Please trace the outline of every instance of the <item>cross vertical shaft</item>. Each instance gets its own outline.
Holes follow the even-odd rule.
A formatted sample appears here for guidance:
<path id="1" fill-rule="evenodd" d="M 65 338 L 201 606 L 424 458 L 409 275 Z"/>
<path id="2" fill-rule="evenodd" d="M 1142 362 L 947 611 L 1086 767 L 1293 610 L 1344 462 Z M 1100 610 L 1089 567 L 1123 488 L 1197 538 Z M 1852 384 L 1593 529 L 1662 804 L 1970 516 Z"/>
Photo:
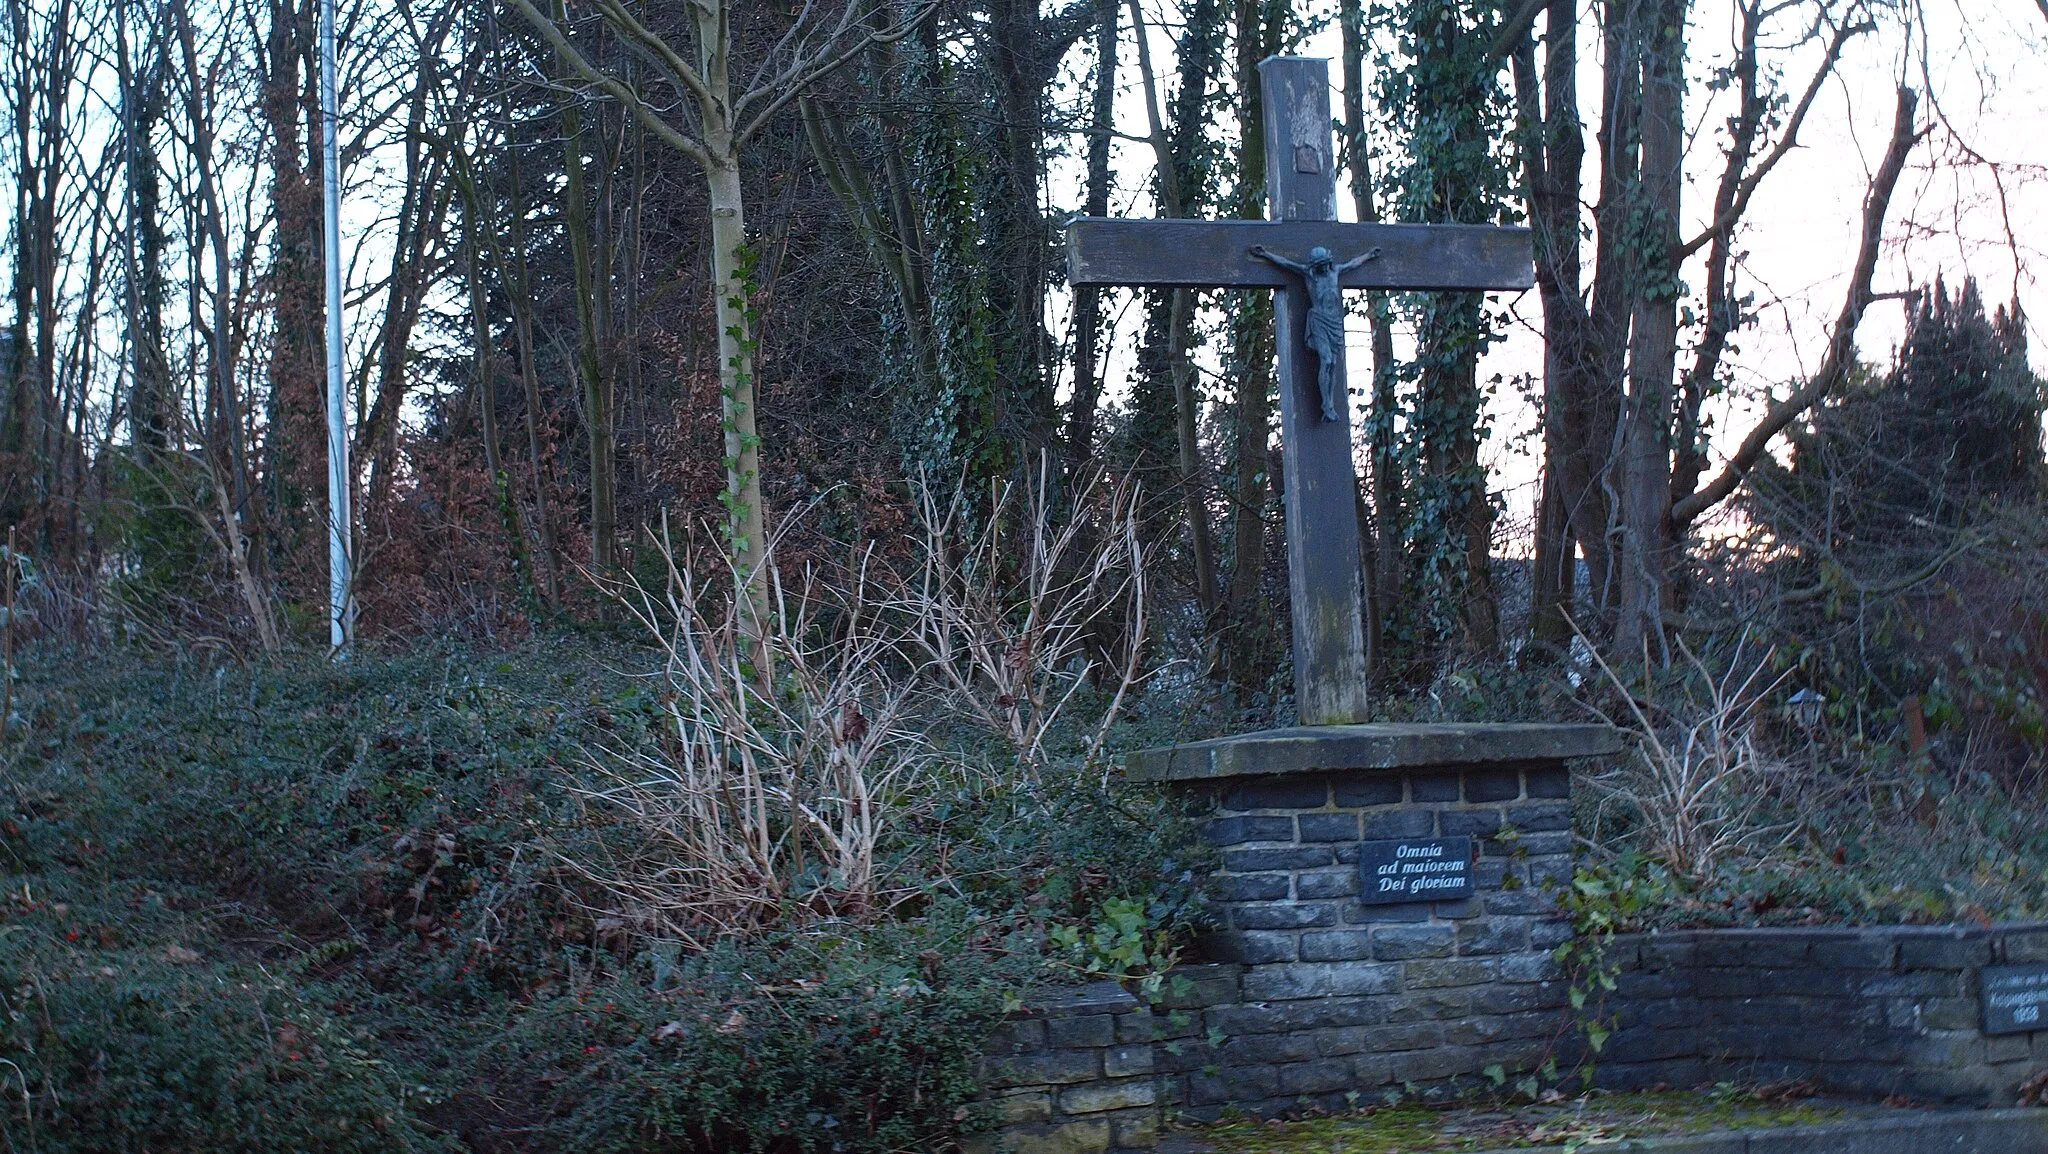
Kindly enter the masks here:
<path id="1" fill-rule="evenodd" d="M 1363 616 L 1362 564 L 1347 396 L 1338 395 L 1339 421 L 1322 418 L 1317 359 L 1307 351 L 1304 338 L 1309 302 L 1305 285 L 1293 278 L 1276 295 L 1277 376 L 1283 444 L 1284 519 L 1292 616 L 1292 646 L 1297 714 L 1303 726 L 1361 722 L 1367 718 L 1368 677 Z M 1268 213 L 1271 220 L 1336 220 L 1336 199 L 1327 60 L 1301 57 L 1271 57 L 1259 64 L 1265 113 Z"/>

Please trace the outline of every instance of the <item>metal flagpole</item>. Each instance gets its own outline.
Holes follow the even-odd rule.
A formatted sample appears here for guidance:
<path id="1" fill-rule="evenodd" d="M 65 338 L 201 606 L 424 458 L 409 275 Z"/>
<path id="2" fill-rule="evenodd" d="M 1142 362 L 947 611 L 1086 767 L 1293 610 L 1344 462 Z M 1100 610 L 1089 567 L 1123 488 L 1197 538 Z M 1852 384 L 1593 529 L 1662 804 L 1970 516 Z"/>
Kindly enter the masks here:
<path id="1" fill-rule="evenodd" d="M 322 0 L 320 18 L 320 95 L 322 123 L 326 324 L 329 532 L 330 643 L 333 657 L 345 660 L 353 643 L 355 610 L 352 595 L 351 529 L 352 525 L 348 406 L 343 369 L 342 279 L 339 237 L 339 186 L 337 132 L 337 90 L 335 56 L 335 0 Z"/>

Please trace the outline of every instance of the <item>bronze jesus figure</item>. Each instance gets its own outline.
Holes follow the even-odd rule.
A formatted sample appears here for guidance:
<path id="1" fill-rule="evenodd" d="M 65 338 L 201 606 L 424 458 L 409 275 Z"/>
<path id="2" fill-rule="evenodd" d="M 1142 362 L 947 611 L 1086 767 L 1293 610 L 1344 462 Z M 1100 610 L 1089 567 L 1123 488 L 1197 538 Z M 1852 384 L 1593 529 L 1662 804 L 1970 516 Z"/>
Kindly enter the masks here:
<path id="1" fill-rule="evenodd" d="M 1377 247 L 1340 265 L 1328 249 L 1319 245 L 1310 249 L 1305 264 L 1285 258 L 1258 244 L 1249 248 L 1250 255 L 1295 273 L 1303 279 L 1309 301 L 1304 327 L 1304 343 L 1318 359 L 1318 379 L 1323 419 L 1333 422 L 1342 420 L 1340 403 L 1345 385 L 1339 374 L 1344 350 L 1343 304 L 1340 277 L 1345 272 L 1378 258 L 1381 250 Z"/>

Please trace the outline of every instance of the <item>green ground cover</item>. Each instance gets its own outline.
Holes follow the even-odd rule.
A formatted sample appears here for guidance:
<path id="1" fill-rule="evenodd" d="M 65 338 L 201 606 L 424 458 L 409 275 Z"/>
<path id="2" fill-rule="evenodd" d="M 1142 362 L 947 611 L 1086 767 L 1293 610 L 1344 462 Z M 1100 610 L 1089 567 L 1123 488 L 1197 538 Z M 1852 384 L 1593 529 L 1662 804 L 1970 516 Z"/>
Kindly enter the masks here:
<path id="1" fill-rule="evenodd" d="M 614 866 L 647 860 L 647 830 L 591 799 L 607 770 L 673 757 L 673 721 L 647 651 L 584 635 L 489 651 L 426 647 L 333 666 L 311 655 L 247 664 L 196 655 L 40 651 L 22 662 L 0 780 L 0 1151 L 568 1151 L 936 1151 L 981 1120 L 974 1103 L 982 1042 L 1023 988 L 1050 979 L 1157 967 L 1173 935 L 1199 920 L 1201 860 L 1185 820 L 1152 791 L 1118 791 L 1056 734 L 1044 762 L 1026 773 L 972 727 L 937 721 L 943 763 L 877 800 L 890 807 L 866 909 L 785 903 L 758 916 L 752 930 L 683 946 L 644 932 L 601 880 Z M 1728 852 L 1714 870 L 1682 877 L 1632 845 L 1651 822 L 1607 804 L 1580 816 L 1624 848 L 1578 878 L 1571 905 L 1588 942 L 1632 925 L 2001 918 L 2039 913 L 2048 839 L 1995 783 L 1962 779 L 1908 795 L 1884 778 L 1885 791 L 1772 789 L 1766 850 Z M 1300 1132 L 1307 1149 L 1376 1150 L 1403 1126 L 1467 1117 L 1475 1143 L 1488 1126 L 1638 1125 L 1664 1115 L 1645 1105 L 1631 1122 L 1605 1107 L 1500 1116 L 1391 1110 L 1288 1132 L 1242 1127 L 1264 1144 Z M 1164 693 L 1120 729 L 1124 749 L 1198 735 Z M 1872 752 L 1852 772 L 1879 779 L 1885 762 Z"/>
<path id="2" fill-rule="evenodd" d="M 1099 941 L 1098 954 L 1145 954 L 1104 929 L 1107 911 L 1147 933 L 1183 918 L 1191 869 L 1168 859 L 1175 815 L 1049 762 L 1040 786 L 1000 789 L 990 776 L 927 777 L 875 847 L 887 910 L 770 910 L 757 932 L 684 949 L 627 931 L 613 895 L 590 881 L 644 833 L 584 794 L 604 757 L 661 750 L 665 713 L 645 655 L 580 638 L 498 652 L 426 650 L 333 666 L 314 657 L 259 664 L 49 653 L 23 665 L 0 779 L 0 1150 L 41 1152 L 424 1151 L 905 1151 L 938 1149 L 973 1124 L 981 1045 L 1018 990 L 1092 960 L 1063 941 Z"/>

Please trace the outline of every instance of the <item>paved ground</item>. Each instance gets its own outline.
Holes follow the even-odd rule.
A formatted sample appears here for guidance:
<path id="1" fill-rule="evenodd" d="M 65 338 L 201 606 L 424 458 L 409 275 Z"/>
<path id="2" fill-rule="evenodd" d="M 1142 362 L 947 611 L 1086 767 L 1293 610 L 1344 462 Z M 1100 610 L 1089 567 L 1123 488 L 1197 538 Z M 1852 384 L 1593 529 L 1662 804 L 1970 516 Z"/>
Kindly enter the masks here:
<path id="1" fill-rule="evenodd" d="M 1494 1110 L 1471 1108 L 1438 1111 L 1412 1107 L 1384 1110 L 1362 1117 L 1321 1119 L 1285 1125 L 1247 1123 L 1173 1133 L 1162 1143 L 1161 1154 L 1514 1154 L 1604 1154 L 1623 1151 L 1664 1154 L 2048 1154 L 2048 1109 L 1990 1110 L 1897 1108 L 1813 1099 L 1774 1103 L 1743 1095 L 1690 1094 L 1636 1095 Z"/>

